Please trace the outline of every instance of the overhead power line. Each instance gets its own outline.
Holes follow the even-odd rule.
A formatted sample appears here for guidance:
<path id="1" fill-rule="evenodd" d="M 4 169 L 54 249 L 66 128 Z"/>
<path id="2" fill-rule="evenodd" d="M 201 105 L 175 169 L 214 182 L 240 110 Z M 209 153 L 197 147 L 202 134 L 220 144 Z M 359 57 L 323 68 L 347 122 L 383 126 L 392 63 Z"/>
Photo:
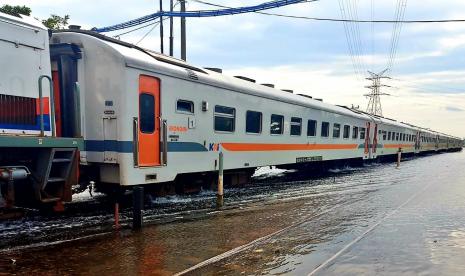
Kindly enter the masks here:
<path id="1" fill-rule="evenodd" d="M 241 14 L 248 13 L 270 9 L 277 8 L 299 3 L 306 0 L 276 0 L 252 6 L 243 7 L 235 8 L 228 8 L 217 10 L 208 10 L 177 12 L 179 11 L 161 11 L 151 14 L 132 20 L 122 23 L 106 27 L 98 28 L 93 28 L 93 31 L 101 33 L 113 31 L 132 27 L 143 24 L 161 17 L 180 17 L 184 18 L 189 17 L 213 17 L 231 15 Z"/>
<path id="2" fill-rule="evenodd" d="M 364 20 L 356 19 L 358 20 L 350 19 L 329 18 L 315 17 L 301 16 L 282 14 L 278 13 L 274 13 L 259 11 L 254 12 L 254 13 L 273 16 L 289 18 L 298 19 L 318 21 L 343 22 L 347 22 L 370 23 L 386 23 L 390 24 L 395 23 L 451 23 L 465 23 L 465 19 L 442 19 L 420 20 L 372 20 L 374 19 L 368 20 Z M 207 5 L 224 8 L 230 8 L 229 6 L 219 5 L 220 4 L 215 4 L 200 0 L 189 0 L 191 1 L 201 3 Z M 319 0 L 310 1 L 302 1 L 303 3 L 308 2 L 315 2 Z"/>

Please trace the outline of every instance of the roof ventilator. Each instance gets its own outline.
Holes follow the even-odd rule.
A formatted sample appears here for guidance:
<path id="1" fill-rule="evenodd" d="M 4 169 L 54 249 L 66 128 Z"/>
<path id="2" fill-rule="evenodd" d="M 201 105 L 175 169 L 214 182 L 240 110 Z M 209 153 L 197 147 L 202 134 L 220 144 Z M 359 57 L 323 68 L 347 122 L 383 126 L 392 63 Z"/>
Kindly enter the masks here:
<path id="1" fill-rule="evenodd" d="M 219 73 L 223 73 L 223 70 L 220 68 L 208 67 L 204 67 L 204 69 L 205 69 Z"/>
<path id="2" fill-rule="evenodd" d="M 236 78 L 240 79 L 254 83 L 257 81 L 255 80 L 247 77 L 241 76 L 233 76 Z"/>

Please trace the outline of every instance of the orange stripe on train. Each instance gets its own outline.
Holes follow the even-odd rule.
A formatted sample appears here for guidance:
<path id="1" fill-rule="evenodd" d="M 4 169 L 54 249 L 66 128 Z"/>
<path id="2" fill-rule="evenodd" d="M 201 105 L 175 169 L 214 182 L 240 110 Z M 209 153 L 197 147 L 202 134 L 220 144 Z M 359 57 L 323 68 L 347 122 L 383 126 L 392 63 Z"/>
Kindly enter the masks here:
<path id="1" fill-rule="evenodd" d="M 269 144 L 247 143 L 222 143 L 221 145 L 223 149 L 230 151 L 278 151 L 301 150 L 333 150 L 356 149 L 358 146 L 358 144 Z"/>
<path id="2" fill-rule="evenodd" d="M 414 146 L 415 145 L 405 144 L 386 144 L 385 143 L 384 148 L 397 148 L 395 149 L 402 148 L 413 148 Z"/>

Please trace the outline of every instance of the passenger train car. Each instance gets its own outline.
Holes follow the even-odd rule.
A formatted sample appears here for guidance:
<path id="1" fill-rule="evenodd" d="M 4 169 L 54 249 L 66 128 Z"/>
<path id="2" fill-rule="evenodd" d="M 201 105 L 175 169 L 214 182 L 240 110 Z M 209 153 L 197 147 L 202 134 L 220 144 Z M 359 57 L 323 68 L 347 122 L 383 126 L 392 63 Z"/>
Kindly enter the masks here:
<path id="1" fill-rule="evenodd" d="M 463 141 L 455 137 L 386 118 L 371 115 L 356 109 L 328 104 L 305 95 L 294 94 L 256 83 L 248 78 L 227 76 L 215 70 L 196 67 L 179 60 L 88 31 L 78 30 L 53 32 L 49 44 L 51 64 L 42 66 L 53 79 L 53 100 L 44 103 L 53 113 L 49 120 L 50 132 L 42 132 L 42 136 L 73 141 L 79 144 L 82 138 L 83 147 L 77 147 L 79 163 L 75 169 L 81 179 L 93 180 L 104 185 L 125 187 L 146 184 L 171 185 L 180 181 L 199 179 L 211 181 L 218 169 L 218 152 L 224 154 L 224 167 L 232 184 L 245 181 L 257 167 L 273 165 L 282 166 L 308 165 L 337 160 L 372 160 L 395 155 L 400 150 L 405 154 L 414 154 L 461 149 Z M 14 131 L 3 131 L 5 136 L 37 134 L 25 132 L 18 123 Z"/>

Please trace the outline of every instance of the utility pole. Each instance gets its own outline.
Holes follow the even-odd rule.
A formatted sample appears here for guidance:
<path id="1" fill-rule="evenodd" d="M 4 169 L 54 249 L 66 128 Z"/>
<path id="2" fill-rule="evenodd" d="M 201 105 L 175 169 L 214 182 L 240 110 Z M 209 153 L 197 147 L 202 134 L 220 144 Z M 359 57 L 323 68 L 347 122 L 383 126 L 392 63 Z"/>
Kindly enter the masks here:
<path id="1" fill-rule="evenodd" d="M 163 55 L 164 51 L 164 43 L 163 24 L 163 16 L 160 16 L 160 46 L 161 52 Z M 160 12 L 163 12 L 163 0 L 161 0 L 159 1 L 160 5 Z"/>
<path id="2" fill-rule="evenodd" d="M 174 46 L 173 29 L 173 16 L 170 16 L 170 31 L 169 44 L 170 42 L 169 49 L 170 47 L 169 52 L 170 56 L 174 56 Z M 174 0 L 170 0 L 170 12 L 172 13 L 174 8 L 173 1 Z"/>
<path id="3" fill-rule="evenodd" d="M 186 19 L 185 17 L 181 17 L 181 59 L 185 61 L 186 61 Z M 185 0 L 179 0 L 180 2 L 181 8 L 181 12 L 185 12 L 186 11 Z"/>
<path id="4" fill-rule="evenodd" d="M 368 71 L 371 76 L 365 79 L 372 81 L 372 85 L 365 87 L 371 89 L 371 93 L 363 95 L 369 98 L 369 100 L 366 112 L 370 114 L 379 116 L 383 116 L 380 96 L 387 95 L 391 95 L 386 93 L 381 93 L 380 88 L 383 87 L 392 87 L 390 86 L 381 84 L 381 79 L 389 79 L 391 78 L 383 75 L 389 70 L 387 68 L 379 73 L 375 73 Z"/>

